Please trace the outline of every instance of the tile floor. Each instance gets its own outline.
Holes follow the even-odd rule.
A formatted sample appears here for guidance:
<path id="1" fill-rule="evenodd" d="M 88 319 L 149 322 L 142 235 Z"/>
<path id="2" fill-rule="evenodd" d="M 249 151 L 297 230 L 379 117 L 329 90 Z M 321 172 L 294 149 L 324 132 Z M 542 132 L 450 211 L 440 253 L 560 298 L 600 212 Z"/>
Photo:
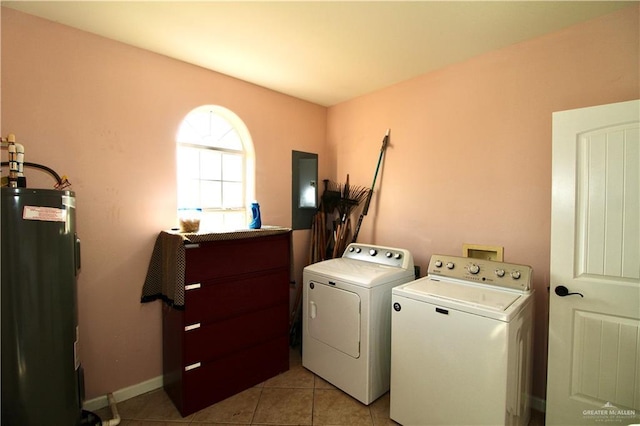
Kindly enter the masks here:
<path id="1" fill-rule="evenodd" d="M 190 425 L 195 426 L 242 425 L 341 425 L 346 426 L 369 425 L 398 425 L 389 418 L 389 392 L 368 406 L 362 404 L 314 374 L 302 367 L 299 350 L 291 350 L 290 370 L 282 374 L 189 416 L 184 418 L 179 413 L 163 390 L 159 389 L 118 403 L 117 407 L 121 418 L 120 426 L 178 426 Z M 544 426 L 544 414 L 533 411 L 530 426 Z M 111 419 L 111 412 L 108 407 L 96 412 L 103 420 Z"/>

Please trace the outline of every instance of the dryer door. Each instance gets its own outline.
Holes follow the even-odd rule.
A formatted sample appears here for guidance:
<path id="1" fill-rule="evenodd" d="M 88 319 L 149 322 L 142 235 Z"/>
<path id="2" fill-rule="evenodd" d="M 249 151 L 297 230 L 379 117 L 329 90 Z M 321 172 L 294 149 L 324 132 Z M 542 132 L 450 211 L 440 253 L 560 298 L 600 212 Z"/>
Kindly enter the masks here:
<path id="1" fill-rule="evenodd" d="M 356 293 L 313 281 L 309 283 L 307 312 L 309 332 L 310 336 L 354 358 L 359 358 L 360 354 L 360 296 Z"/>

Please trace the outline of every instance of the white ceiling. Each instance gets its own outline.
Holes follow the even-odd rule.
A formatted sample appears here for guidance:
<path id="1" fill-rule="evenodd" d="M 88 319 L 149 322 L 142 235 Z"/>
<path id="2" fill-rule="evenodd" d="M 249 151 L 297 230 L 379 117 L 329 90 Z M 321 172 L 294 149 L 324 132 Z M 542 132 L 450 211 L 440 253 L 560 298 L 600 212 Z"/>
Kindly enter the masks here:
<path id="1" fill-rule="evenodd" d="M 3 1 L 2 5 L 200 66 L 325 106 L 330 106 L 475 56 L 545 34 L 613 11 L 638 2 L 590 1 L 396 1 L 120 1 Z"/>

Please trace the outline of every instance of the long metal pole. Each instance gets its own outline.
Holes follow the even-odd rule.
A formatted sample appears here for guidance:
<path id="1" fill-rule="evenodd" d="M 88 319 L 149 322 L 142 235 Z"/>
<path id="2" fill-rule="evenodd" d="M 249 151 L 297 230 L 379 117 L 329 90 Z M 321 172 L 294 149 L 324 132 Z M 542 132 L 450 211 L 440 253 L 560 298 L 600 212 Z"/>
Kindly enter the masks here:
<path id="1" fill-rule="evenodd" d="M 371 188 L 367 196 L 363 210 L 359 217 L 352 241 L 352 243 L 356 243 L 363 219 L 368 213 L 368 211 L 375 186 L 379 169 L 389 140 L 390 130 L 391 129 L 387 129 L 386 133 L 383 139 L 379 157 L 374 176 Z"/>

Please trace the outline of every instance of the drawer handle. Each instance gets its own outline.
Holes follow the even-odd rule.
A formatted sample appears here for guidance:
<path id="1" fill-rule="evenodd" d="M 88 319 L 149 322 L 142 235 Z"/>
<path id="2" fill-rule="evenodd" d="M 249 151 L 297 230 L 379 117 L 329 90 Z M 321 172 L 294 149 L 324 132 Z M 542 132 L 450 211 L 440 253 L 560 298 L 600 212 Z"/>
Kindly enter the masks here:
<path id="1" fill-rule="evenodd" d="M 197 363 L 192 364 L 185 367 L 185 371 L 188 371 L 193 369 L 198 368 L 201 366 L 201 362 L 197 362 Z"/>
<path id="2" fill-rule="evenodd" d="M 189 325 L 184 327 L 184 330 L 187 331 L 193 330 L 201 327 L 201 323 L 194 323 L 196 324 Z"/>
<path id="3" fill-rule="evenodd" d="M 194 284 L 186 285 L 185 288 L 185 290 L 192 290 L 201 288 L 201 283 L 196 283 Z"/>

